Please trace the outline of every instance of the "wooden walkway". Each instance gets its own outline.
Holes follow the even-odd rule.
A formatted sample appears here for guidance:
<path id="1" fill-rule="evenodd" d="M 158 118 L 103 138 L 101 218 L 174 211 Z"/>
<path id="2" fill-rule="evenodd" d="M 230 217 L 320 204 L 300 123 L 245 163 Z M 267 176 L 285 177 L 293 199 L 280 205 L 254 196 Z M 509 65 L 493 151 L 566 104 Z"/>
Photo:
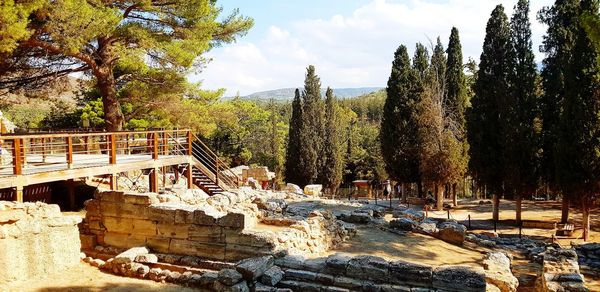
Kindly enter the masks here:
<path id="1" fill-rule="evenodd" d="M 51 182 L 98 176 L 109 177 L 111 188 L 117 189 L 117 174 L 134 170 L 148 170 L 150 191 L 158 192 L 158 169 L 169 166 L 178 166 L 178 169 L 184 169 L 189 188 L 195 187 L 192 168 L 196 168 L 196 174 L 199 170 L 216 185 L 224 189 L 235 188 L 239 184 L 238 180 L 227 173 L 228 169 L 226 164 L 220 161 L 218 156 L 188 130 L 163 130 L 157 131 L 111 132 L 83 132 L 13 135 L 0 135 L 0 143 L 2 150 L 0 168 L 0 189 L 14 189 L 14 200 L 23 202 L 23 188 L 27 186 Z"/>

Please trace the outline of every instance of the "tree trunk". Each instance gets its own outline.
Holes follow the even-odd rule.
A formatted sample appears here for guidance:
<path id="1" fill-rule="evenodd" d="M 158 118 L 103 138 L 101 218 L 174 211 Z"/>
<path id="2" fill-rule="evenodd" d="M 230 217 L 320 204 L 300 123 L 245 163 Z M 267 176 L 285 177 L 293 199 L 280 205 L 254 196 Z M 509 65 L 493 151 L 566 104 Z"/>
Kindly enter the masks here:
<path id="1" fill-rule="evenodd" d="M 444 196 L 444 186 L 441 186 L 435 185 L 436 201 L 436 208 L 438 211 L 442 211 L 443 210 Z"/>
<path id="2" fill-rule="evenodd" d="M 408 193 L 405 189 L 406 185 L 404 183 L 402 184 L 401 185 L 401 191 L 402 203 L 406 204 L 407 202 Z"/>
<path id="3" fill-rule="evenodd" d="M 568 223 L 569 215 L 569 209 L 570 205 L 569 198 L 564 194 L 563 193 L 562 204 L 561 223 L 566 224 L 564 223 Z"/>
<path id="4" fill-rule="evenodd" d="M 420 179 L 417 183 L 417 187 L 418 195 L 419 198 L 423 198 L 424 197 L 423 194 L 423 189 L 421 180 Z"/>
<path id="5" fill-rule="evenodd" d="M 119 131 L 123 129 L 124 117 L 121 110 L 120 104 L 117 98 L 116 82 L 114 78 L 112 67 L 108 66 L 99 68 L 95 76 L 97 79 L 97 86 L 102 96 L 103 107 L 105 123 L 105 127 L 107 131 Z"/>
<path id="6" fill-rule="evenodd" d="M 590 222 L 590 203 L 587 197 L 583 198 L 582 199 L 582 218 L 583 236 L 583 240 L 587 242 L 589 240 Z"/>
<path id="7" fill-rule="evenodd" d="M 452 185 L 452 195 L 453 203 L 454 207 L 458 206 L 457 199 L 457 184 L 455 183 L 453 184 Z"/>
<path id="8" fill-rule="evenodd" d="M 522 195 L 518 194 L 517 193 L 516 202 L 516 222 L 518 226 L 520 226 L 522 221 Z"/>
<path id="9" fill-rule="evenodd" d="M 498 219 L 499 221 L 499 209 L 500 199 L 497 193 L 495 192 L 494 191 L 493 198 L 493 220 L 497 221 Z"/>

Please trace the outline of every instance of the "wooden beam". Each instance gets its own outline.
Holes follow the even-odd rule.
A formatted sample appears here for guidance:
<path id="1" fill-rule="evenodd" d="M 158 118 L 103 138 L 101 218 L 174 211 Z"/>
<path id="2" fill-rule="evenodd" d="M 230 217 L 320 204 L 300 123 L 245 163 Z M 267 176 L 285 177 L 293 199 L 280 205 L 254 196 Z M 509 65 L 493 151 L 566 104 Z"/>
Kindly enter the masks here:
<path id="1" fill-rule="evenodd" d="M 72 137 L 68 136 L 66 138 L 67 145 L 66 148 L 66 159 L 69 170 L 72 166 L 73 162 L 73 148 Z"/>
<path id="2" fill-rule="evenodd" d="M 17 138 L 13 140 L 13 147 L 12 151 L 13 161 L 13 174 L 17 175 L 21 175 L 22 174 L 21 153 L 21 138 Z"/>
<path id="3" fill-rule="evenodd" d="M 187 187 L 188 189 L 192 189 L 193 187 L 193 167 L 191 163 L 189 165 L 188 163 L 186 175 L 187 181 Z"/>
<path id="4" fill-rule="evenodd" d="M 158 168 L 154 168 L 150 170 L 149 179 L 149 184 L 150 192 L 158 193 L 158 185 L 159 187 L 158 180 Z"/>
<path id="5" fill-rule="evenodd" d="M 190 156 L 193 156 L 193 143 L 194 139 L 193 138 L 193 134 L 191 130 L 190 129 L 187 133 L 187 139 L 188 153 L 186 153 Z"/>
<path id="6" fill-rule="evenodd" d="M 159 156 L 159 146 L 158 133 L 153 133 L 152 136 L 152 159 L 157 160 Z"/>
<path id="7" fill-rule="evenodd" d="M 109 137 L 109 152 L 108 150 L 109 156 L 109 163 L 111 164 L 115 164 L 117 163 L 116 154 L 116 136 L 115 134 L 111 134 L 107 137 Z"/>

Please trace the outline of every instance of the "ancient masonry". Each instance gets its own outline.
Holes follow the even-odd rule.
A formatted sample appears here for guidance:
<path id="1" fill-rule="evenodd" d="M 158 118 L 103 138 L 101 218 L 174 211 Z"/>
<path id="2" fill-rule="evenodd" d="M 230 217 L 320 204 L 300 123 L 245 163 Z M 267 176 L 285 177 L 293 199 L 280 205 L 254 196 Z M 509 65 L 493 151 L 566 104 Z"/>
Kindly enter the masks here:
<path id="1" fill-rule="evenodd" d="M 321 252 L 333 247 L 353 235 L 343 222 L 337 220 L 330 213 L 315 211 L 305 220 L 295 222 L 287 228 L 278 233 L 251 229 L 261 217 L 262 213 L 255 204 L 243 203 L 254 198 L 238 194 L 227 194 L 237 198 L 226 200 L 238 202 L 237 205 L 249 207 L 229 210 L 207 208 L 206 202 L 193 205 L 177 202 L 161 202 L 159 195 L 152 193 L 143 194 L 109 191 L 97 193 L 96 199 L 86 202 L 87 215 L 81 227 L 82 250 L 93 250 L 96 245 L 111 246 L 124 249 L 141 246 L 147 246 L 155 252 L 162 253 L 196 256 L 219 261 L 235 261 L 250 257 L 276 253 L 281 250 L 288 250 L 292 253 L 304 254 Z M 211 202 L 219 199 L 211 196 Z"/>
<path id="2" fill-rule="evenodd" d="M 58 205 L 50 205 L 43 203 L 21 203 L 0 201 L 0 284 L 44 275 L 49 272 L 59 270 L 76 265 L 80 262 L 80 244 L 79 233 L 77 225 L 82 219 L 77 216 L 62 216 Z"/>

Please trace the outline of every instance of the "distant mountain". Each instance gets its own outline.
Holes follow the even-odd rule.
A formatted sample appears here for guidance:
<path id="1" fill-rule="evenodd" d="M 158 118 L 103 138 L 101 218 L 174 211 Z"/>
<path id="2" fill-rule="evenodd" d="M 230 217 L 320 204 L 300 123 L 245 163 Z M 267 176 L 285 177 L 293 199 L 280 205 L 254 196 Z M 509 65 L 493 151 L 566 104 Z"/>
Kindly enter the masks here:
<path id="1" fill-rule="evenodd" d="M 283 88 L 285 89 L 280 89 L 258 92 L 242 97 L 246 99 L 265 100 L 273 99 L 278 100 L 291 100 L 294 96 L 295 88 Z M 362 88 L 333 88 L 334 94 L 337 98 L 350 98 L 359 96 L 374 92 L 384 88 L 378 87 L 364 87 Z M 322 89 L 322 94 L 324 97 L 326 88 Z"/>

